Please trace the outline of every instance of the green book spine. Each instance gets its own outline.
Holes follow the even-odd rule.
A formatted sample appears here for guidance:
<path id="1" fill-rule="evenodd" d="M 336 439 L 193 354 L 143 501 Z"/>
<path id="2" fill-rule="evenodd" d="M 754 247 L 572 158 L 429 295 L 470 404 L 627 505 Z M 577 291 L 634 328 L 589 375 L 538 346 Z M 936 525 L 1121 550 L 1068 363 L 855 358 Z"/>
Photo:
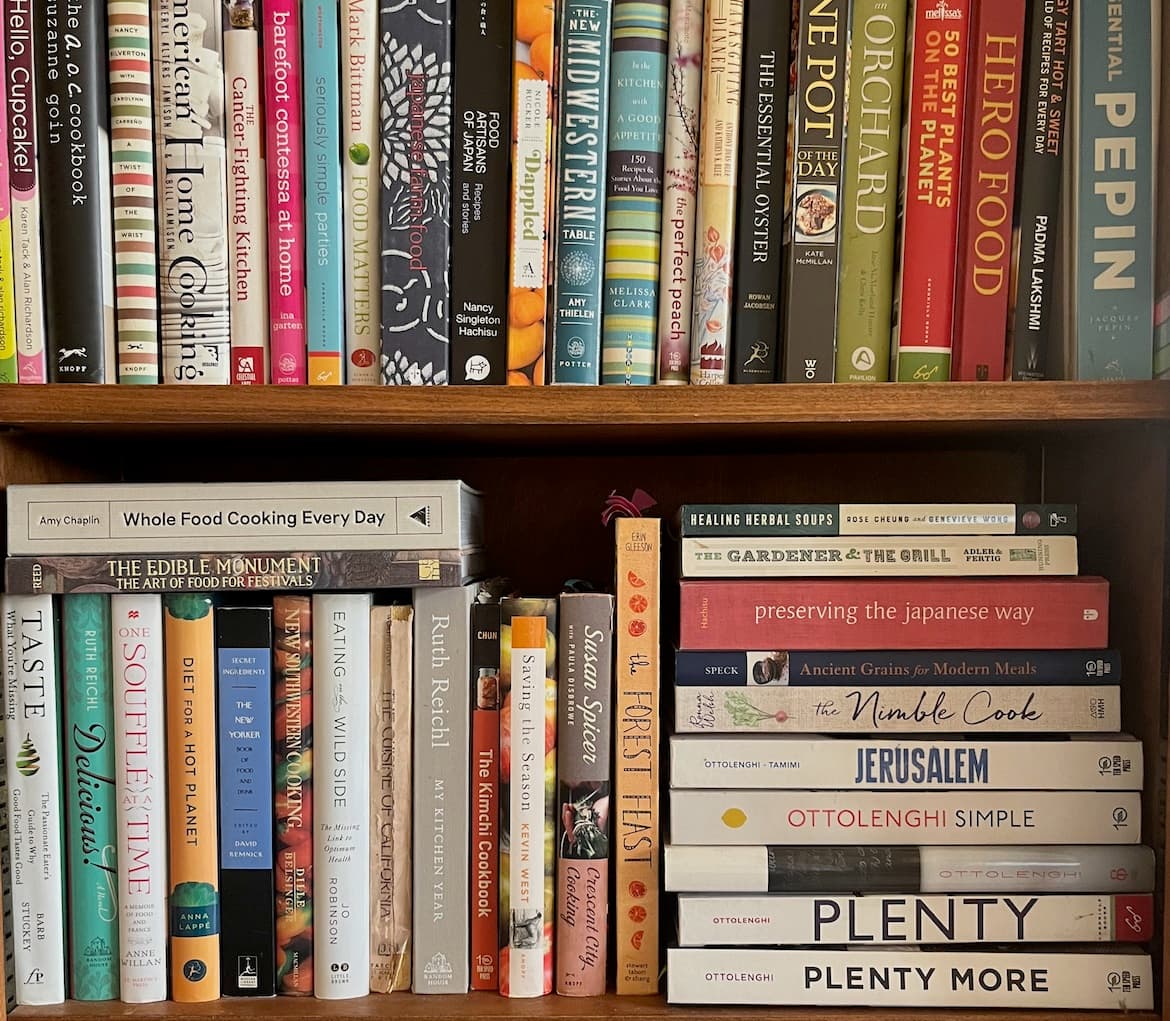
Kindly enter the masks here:
<path id="1" fill-rule="evenodd" d="M 79 1000 L 107 1000 L 119 997 L 119 929 L 117 860 L 117 818 L 110 636 L 110 604 L 108 594 L 74 594 L 62 598 L 62 641 L 65 717 L 63 774 L 68 845 L 69 947 L 72 998 Z"/>
<path id="2" fill-rule="evenodd" d="M 851 31 L 846 131 L 837 316 L 836 382 L 883 382 L 889 379 L 891 319 L 894 279 L 894 257 L 897 228 L 897 202 L 907 10 L 907 0 L 854 0 Z"/>
<path id="3" fill-rule="evenodd" d="M 616 0 L 613 13 L 607 205 L 606 218 L 602 383 L 640 385 L 652 384 L 655 378 L 667 54 L 669 0 Z"/>

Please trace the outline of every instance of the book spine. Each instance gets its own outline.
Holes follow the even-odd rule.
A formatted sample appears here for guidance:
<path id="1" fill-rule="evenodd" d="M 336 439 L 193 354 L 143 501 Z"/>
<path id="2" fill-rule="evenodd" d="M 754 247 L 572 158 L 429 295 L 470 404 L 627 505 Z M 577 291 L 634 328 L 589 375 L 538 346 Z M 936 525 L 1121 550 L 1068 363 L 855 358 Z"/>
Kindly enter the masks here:
<path id="1" fill-rule="evenodd" d="M 366 996 L 369 992 L 370 818 L 370 625 L 371 597 L 367 594 L 325 594 L 312 597 L 313 655 L 330 666 L 315 678 L 328 734 L 316 757 L 328 765 L 321 778 L 329 794 L 317 803 L 313 825 L 313 902 L 320 906 L 313 947 L 314 993 L 318 999 L 348 999 Z"/>
<path id="2" fill-rule="evenodd" d="M 175 383 L 227 384 L 230 380 L 230 287 L 227 240 L 227 184 L 221 3 L 216 0 L 158 0 L 152 7 L 154 18 L 153 51 L 156 166 L 162 351 L 165 382 Z M 198 70 L 199 96 L 189 91 L 189 82 Z M 191 229 L 196 217 L 200 230 Z"/>
<path id="3" fill-rule="evenodd" d="M 0 384 L 19 382 L 17 350 L 15 290 L 15 269 L 12 244 L 12 207 L 11 176 L 8 141 L 8 116 L 0 116 Z M 7 74 L 0 78 L 0 110 L 7 107 Z M 5 21 L 0 18 L 0 53 L 4 52 Z"/>
<path id="4" fill-rule="evenodd" d="M 837 290 L 842 147 L 844 134 L 847 47 L 849 31 L 849 1 L 802 0 L 799 16 L 791 205 L 791 222 L 785 271 L 786 294 L 800 298 L 786 303 L 782 376 L 784 382 L 832 382 L 835 365 Z"/>
<path id="5" fill-rule="evenodd" d="M 1108 583 L 1100 577 L 1059 579 L 925 579 L 849 581 L 844 580 L 681 582 L 680 648 L 696 650 L 798 646 L 814 651 L 867 647 L 873 649 L 1028 649 L 1037 648 L 1066 649 L 1105 648 L 1108 634 Z"/>
<path id="6" fill-rule="evenodd" d="M 1078 573 L 1077 538 L 1073 536 L 979 537 L 922 540 L 879 537 L 783 537 L 742 540 L 734 538 L 683 538 L 680 571 L 683 577 L 883 577 L 1068 576 Z"/>
<path id="7" fill-rule="evenodd" d="M 379 187 L 377 169 L 379 161 L 378 116 L 378 11 L 375 0 L 341 0 L 341 65 L 343 72 L 341 136 L 343 235 L 344 250 L 347 383 L 364 385 L 377 384 L 380 379 L 379 353 L 380 273 L 378 254 L 379 222 Z"/>
<path id="8" fill-rule="evenodd" d="M 1090 2 L 1079 3 L 1076 14 L 1077 77 L 1076 128 L 1078 145 L 1075 168 L 1076 189 L 1075 321 L 1076 379 L 1150 379 L 1152 374 L 1154 236 L 1148 225 L 1154 220 L 1154 131 L 1157 7 L 1148 0 L 1133 0 L 1111 9 Z"/>
<path id="9" fill-rule="evenodd" d="M 45 338 L 46 332 L 42 274 L 42 247 L 37 155 L 38 102 L 35 92 L 33 12 L 25 0 L 3 0 L 7 135 L 14 270 L 14 293 L 18 378 L 20 383 L 43 383 L 47 381 Z"/>
<path id="10" fill-rule="evenodd" d="M 658 384 L 687 384 L 690 378 L 692 295 L 699 147 L 699 110 L 702 92 L 703 0 L 671 0 L 664 123 L 662 231 L 659 301 L 657 320 Z"/>
<path id="11" fill-rule="evenodd" d="M 61 652 L 63 671 L 65 819 L 69 850 L 68 864 L 70 993 L 73 1000 L 110 1000 L 119 998 L 119 939 L 117 797 L 115 785 L 115 752 L 112 736 L 114 727 L 111 667 L 110 596 L 79 594 L 62 599 Z"/>
<path id="12" fill-rule="evenodd" d="M 0 929 L 3 939 L 3 966 L 0 970 L 0 1002 L 3 1006 L 6 1016 L 16 1009 L 15 936 L 12 896 L 12 865 L 10 845 L 9 798 L 7 779 L 7 759 L 2 731 L 0 734 Z M 5 647 L 3 610 L 0 606 L 0 681 L 4 680 L 4 663 Z"/>
<path id="13" fill-rule="evenodd" d="M 609 90 L 610 82 L 610 29 L 613 0 L 568 0 L 559 20 L 559 118 L 556 148 L 555 247 L 556 272 L 554 298 L 552 383 L 597 385 L 600 381 L 602 292 L 606 213 Z"/>
<path id="14" fill-rule="evenodd" d="M 341 137 L 340 0 L 304 0 L 302 45 L 304 96 L 306 238 L 306 340 L 309 384 L 316 385 L 344 385 L 346 378 L 344 301 L 345 297 L 344 253 L 343 247 Z"/>
<path id="15" fill-rule="evenodd" d="M 496 385 L 506 383 L 508 286 L 508 265 L 498 254 L 500 239 L 507 236 L 509 219 L 509 163 L 511 151 L 507 134 L 511 115 L 513 47 L 512 3 L 474 6 L 465 3 L 454 6 L 454 66 L 476 68 L 477 73 L 456 75 L 453 87 L 454 110 L 452 168 L 453 203 L 450 288 L 451 292 L 451 379 L 454 383 Z"/>
<path id="16" fill-rule="evenodd" d="M 606 989 L 612 765 L 612 728 L 613 596 L 601 593 L 562 594 L 560 602 L 559 677 L 563 693 L 558 708 L 557 804 L 556 991 L 561 996 L 600 996 Z"/>
<path id="17" fill-rule="evenodd" d="M 154 384 L 159 383 L 159 306 L 156 243 L 156 209 L 151 82 L 150 0 L 111 0 L 107 7 L 109 47 L 109 96 L 117 334 L 119 383 Z"/>
<path id="18" fill-rule="evenodd" d="M 1170 217 L 1160 215 L 1156 216 L 1155 264 L 1154 355 L 1154 378 L 1165 378 L 1170 372 Z M 1158 158 L 1155 163 L 1155 194 L 1158 198 L 1159 208 L 1164 212 L 1162 197 L 1170 193 L 1170 161 L 1166 158 L 1170 151 L 1170 106 L 1163 88 L 1157 99 L 1158 123 L 1157 129 L 1158 145 Z M 1157 52 L 1163 82 L 1166 81 L 1166 54 L 1170 52 L 1170 19 L 1163 14 L 1161 18 L 1161 45 Z"/>
<path id="19" fill-rule="evenodd" d="M 120 971 L 119 996 L 125 1003 L 153 1003 L 167 999 L 167 829 L 165 791 L 164 678 L 162 600 L 160 595 L 129 596 L 117 595 L 110 598 L 112 642 L 115 768 L 118 839 L 118 898 Z"/>
<path id="20" fill-rule="evenodd" d="M 791 687 L 779 685 L 754 688 L 746 694 L 738 688 L 688 686 L 675 689 L 676 732 L 867 733 L 1008 733 L 1117 732 L 1120 728 L 1120 688 L 1116 686 L 1006 686 L 904 686 L 859 685 L 848 687 Z"/>
<path id="21" fill-rule="evenodd" d="M 960 789 L 975 788 L 1025 790 L 1138 790 L 1142 786 L 1143 760 L 1141 743 L 1130 738 L 1034 741 L 988 740 L 899 740 L 789 737 L 779 746 L 750 737 L 675 736 L 670 741 L 670 783 L 677 788 L 846 789 Z"/>
<path id="22" fill-rule="evenodd" d="M 707 0 L 704 25 L 701 129 L 695 233 L 694 280 L 692 295 L 691 384 L 720 384 L 730 381 L 729 354 L 738 159 L 744 7 L 744 0 Z"/>
<path id="23" fill-rule="evenodd" d="M 407 606 L 374 607 L 371 620 L 371 667 L 374 685 L 370 719 L 373 761 L 370 840 L 372 874 L 370 991 L 384 993 L 411 988 L 412 886 L 412 772 L 411 753 L 413 653 L 413 610 Z"/>
<path id="24" fill-rule="evenodd" d="M 228 10 L 224 33 L 224 60 L 227 89 L 227 171 L 232 215 L 228 216 L 228 247 L 231 257 L 229 304 L 231 367 L 231 383 L 244 385 L 265 384 L 270 380 L 268 295 L 264 282 L 268 277 L 268 216 L 265 177 L 265 130 L 258 5 L 249 0 L 236 0 Z"/>
<path id="25" fill-rule="evenodd" d="M 909 92 L 906 124 L 905 191 L 901 243 L 901 260 L 895 347 L 897 380 L 911 383 L 950 379 L 960 183 L 965 172 L 962 141 L 972 0 L 954 0 L 942 6 L 931 6 L 927 0 L 914 0 L 910 43 Z"/>
<path id="26" fill-rule="evenodd" d="M 555 31 L 555 4 L 549 0 L 530 5 L 523 0 L 514 0 L 514 58 L 511 139 L 513 170 L 510 197 L 507 381 L 508 385 L 541 385 L 545 382 L 544 362 L 549 278 L 546 239 L 551 232 L 554 107 L 553 82 Z"/>
<path id="27" fill-rule="evenodd" d="M 44 1005 L 62 1003 L 66 998 L 64 868 L 61 772 L 59 750 L 59 690 L 54 608 L 50 597 L 4 595 L 0 601 L 4 617 L 5 734 L 12 874 L 11 891 L 15 931 L 14 953 L 16 980 L 15 992 L 18 1005 Z"/>
<path id="28" fill-rule="evenodd" d="M 607 384 L 634 385 L 652 384 L 655 378 L 661 219 L 661 208 L 669 0 L 616 0 L 613 7 L 613 29 L 606 201 L 604 305 L 601 381 Z"/>
<path id="29" fill-rule="evenodd" d="M 471 783 L 472 787 L 471 843 L 472 859 L 471 898 L 470 989 L 497 991 L 500 983 L 500 862 L 499 851 L 500 809 L 500 611 L 498 603 L 475 603 L 471 611 L 471 668 L 470 672 L 472 711 Z"/>
<path id="30" fill-rule="evenodd" d="M 836 382 L 886 382 L 889 377 L 890 347 L 890 315 L 893 297 L 904 70 L 907 24 L 907 0 L 853 0 L 846 123 L 857 127 L 846 131 L 842 193 L 837 314 Z"/>
<path id="31" fill-rule="evenodd" d="M 222 905 L 221 970 L 223 996 L 271 996 L 275 994 L 275 889 L 273 848 L 275 795 L 273 779 L 273 617 L 271 607 L 232 606 L 219 608 L 215 614 L 218 678 L 218 735 L 220 830 L 220 876 Z"/>
<path id="32" fill-rule="evenodd" d="M 167 728 L 170 894 L 168 899 L 170 924 L 171 998 L 178 1002 L 206 1002 L 220 997 L 220 905 L 217 809 L 216 686 L 214 611 L 211 600 L 199 595 L 169 595 L 164 597 L 164 637 Z"/>
<path id="33" fill-rule="evenodd" d="M 616 989 L 619 995 L 657 994 L 659 977 L 659 911 L 661 828 L 659 797 L 661 704 L 660 697 L 661 525 L 659 519 L 619 518 L 616 522 L 617 599 L 614 792 L 615 798 L 615 889 L 617 893 L 615 937 L 617 952 Z"/>
<path id="34" fill-rule="evenodd" d="M 36 5 L 36 59 L 39 145 L 38 158 L 42 173 L 41 190 L 44 290 L 50 382 L 110 383 L 116 380 L 114 323 L 112 230 L 108 108 L 108 35 L 105 21 L 106 5 L 95 0 L 68 5 L 49 2 Z M 83 150 L 87 157 L 75 166 L 75 152 Z"/>

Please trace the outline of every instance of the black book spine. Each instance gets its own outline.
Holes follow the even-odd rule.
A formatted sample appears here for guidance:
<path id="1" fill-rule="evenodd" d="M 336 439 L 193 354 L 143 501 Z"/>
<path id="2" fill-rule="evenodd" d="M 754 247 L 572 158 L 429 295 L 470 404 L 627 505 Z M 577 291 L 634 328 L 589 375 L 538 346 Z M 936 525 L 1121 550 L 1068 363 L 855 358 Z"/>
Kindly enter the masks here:
<path id="1" fill-rule="evenodd" d="M 746 0 L 741 109 L 740 185 L 738 199 L 731 379 L 733 383 L 770 383 L 776 380 L 780 334 L 783 223 L 789 54 L 790 5 L 782 0 Z"/>
<path id="2" fill-rule="evenodd" d="M 1020 120 L 1020 158 L 1013 242 L 1016 248 L 1015 271 L 1015 305 L 1009 321 L 1012 377 L 1017 380 L 1039 380 L 1047 377 L 1047 354 L 1052 338 L 1056 314 L 1054 290 L 1058 244 L 1062 172 L 1070 79 L 1071 34 L 1074 0 L 1039 0 L 1029 5 L 1027 32 L 1027 62 Z"/>
<path id="3" fill-rule="evenodd" d="M 101 0 L 43 0 L 35 4 L 38 148 L 43 240 L 44 307 L 46 323 L 49 382 L 100 383 L 115 379 L 111 187 L 110 181 L 106 6 Z"/>
<path id="4" fill-rule="evenodd" d="M 922 879 L 919 849 L 914 846 L 847 846 L 795 847 L 767 845 L 768 891 L 775 893 L 825 893 L 849 890 L 857 893 L 920 892 Z"/>

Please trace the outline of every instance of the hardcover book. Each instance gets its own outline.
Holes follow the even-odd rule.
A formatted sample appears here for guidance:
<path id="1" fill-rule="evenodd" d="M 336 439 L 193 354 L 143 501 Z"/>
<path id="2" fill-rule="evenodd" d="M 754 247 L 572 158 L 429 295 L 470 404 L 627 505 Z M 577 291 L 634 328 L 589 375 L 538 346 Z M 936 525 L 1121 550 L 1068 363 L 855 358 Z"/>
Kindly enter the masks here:
<path id="1" fill-rule="evenodd" d="M 12 241 L 12 201 L 7 116 L 0 116 L 0 384 L 17 383 L 19 379 L 16 332 L 15 275 Z M 0 109 L 7 108 L 7 74 L 0 78 Z M 0 54 L 4 51 L 5 22 L 0 18 Z"/>
<path id="2" fill-rule="evenodd" d="M 0 999 L 8 1015 L 16 1008 L 16 980 L 14 956 L 15 933 L 12 906 L 11 860 L 7 776 L 7 761 L 2 736 L 0 736 L 0 876 L 3 880 L 0 896 L 0 930 L 3 936 L 3 967 L 0 971 Z M 3 636 L 3 613 L 0 609 L 0 678 L 4 677 L 3 670 L 4 641 Z"/>
<path id="3" fill-rule="evenodd" d="M 1164 378 L 1170 371 L 1170 217 L 1158 216 L 1156 222 L 1155 261 L 1154 378 Z M 1156 169 L 1155 194 L 1160 197 L 1170 194 L 1170 123 L 1170 102 L 1167 97 L 1167 77 L 1163 69 L 1161 93 L 1158 98 L 1158 157 L 1155 164 Z M 1161 20 L 1161 42 L 1158 61 L 1165 69 L 1166 54 L 1170 52 L 1170 18 L 1163 16 Z"/>
<path id="4" fill-rule="evenodd" d="M 500 609 L 497 601 L 475 602 L 471 609 L 471 790 L 472 794 L 470 843 L 472 851 L 471 904 L 471 990 L 498 990 L 500 979 L 500 860 L 499 847 L 500 825 Z"/>

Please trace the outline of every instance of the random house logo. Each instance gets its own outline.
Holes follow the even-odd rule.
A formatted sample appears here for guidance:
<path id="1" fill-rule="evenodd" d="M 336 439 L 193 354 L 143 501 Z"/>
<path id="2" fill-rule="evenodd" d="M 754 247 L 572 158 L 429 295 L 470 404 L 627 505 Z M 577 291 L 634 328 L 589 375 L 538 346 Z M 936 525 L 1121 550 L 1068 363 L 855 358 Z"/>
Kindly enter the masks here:
<path id="1" fill-rule="evenodd" d="M 948 5 L 945 0 L 939 0 L 934 8 L 925 11 L 925 16 L 927 20 L 962 20 L 963 16 L 962 10 Z"/>
<path id="2" fill-rule="evenodd" d="M 33 777 L 39 772 L 40 762 L 40 755 L 31 739 L 31 735 L 26 735 L 16 759 L 16 766 L 21 775 L 27 777 Z"/>
<path id="3" fill-rule="evenodd" d="M 436 952 L 424 966 L 423 971 L 424 982 L 429 985 L 445 985 L 453 979 L 453 968 L 445 955 L 441 952 Z"/>

